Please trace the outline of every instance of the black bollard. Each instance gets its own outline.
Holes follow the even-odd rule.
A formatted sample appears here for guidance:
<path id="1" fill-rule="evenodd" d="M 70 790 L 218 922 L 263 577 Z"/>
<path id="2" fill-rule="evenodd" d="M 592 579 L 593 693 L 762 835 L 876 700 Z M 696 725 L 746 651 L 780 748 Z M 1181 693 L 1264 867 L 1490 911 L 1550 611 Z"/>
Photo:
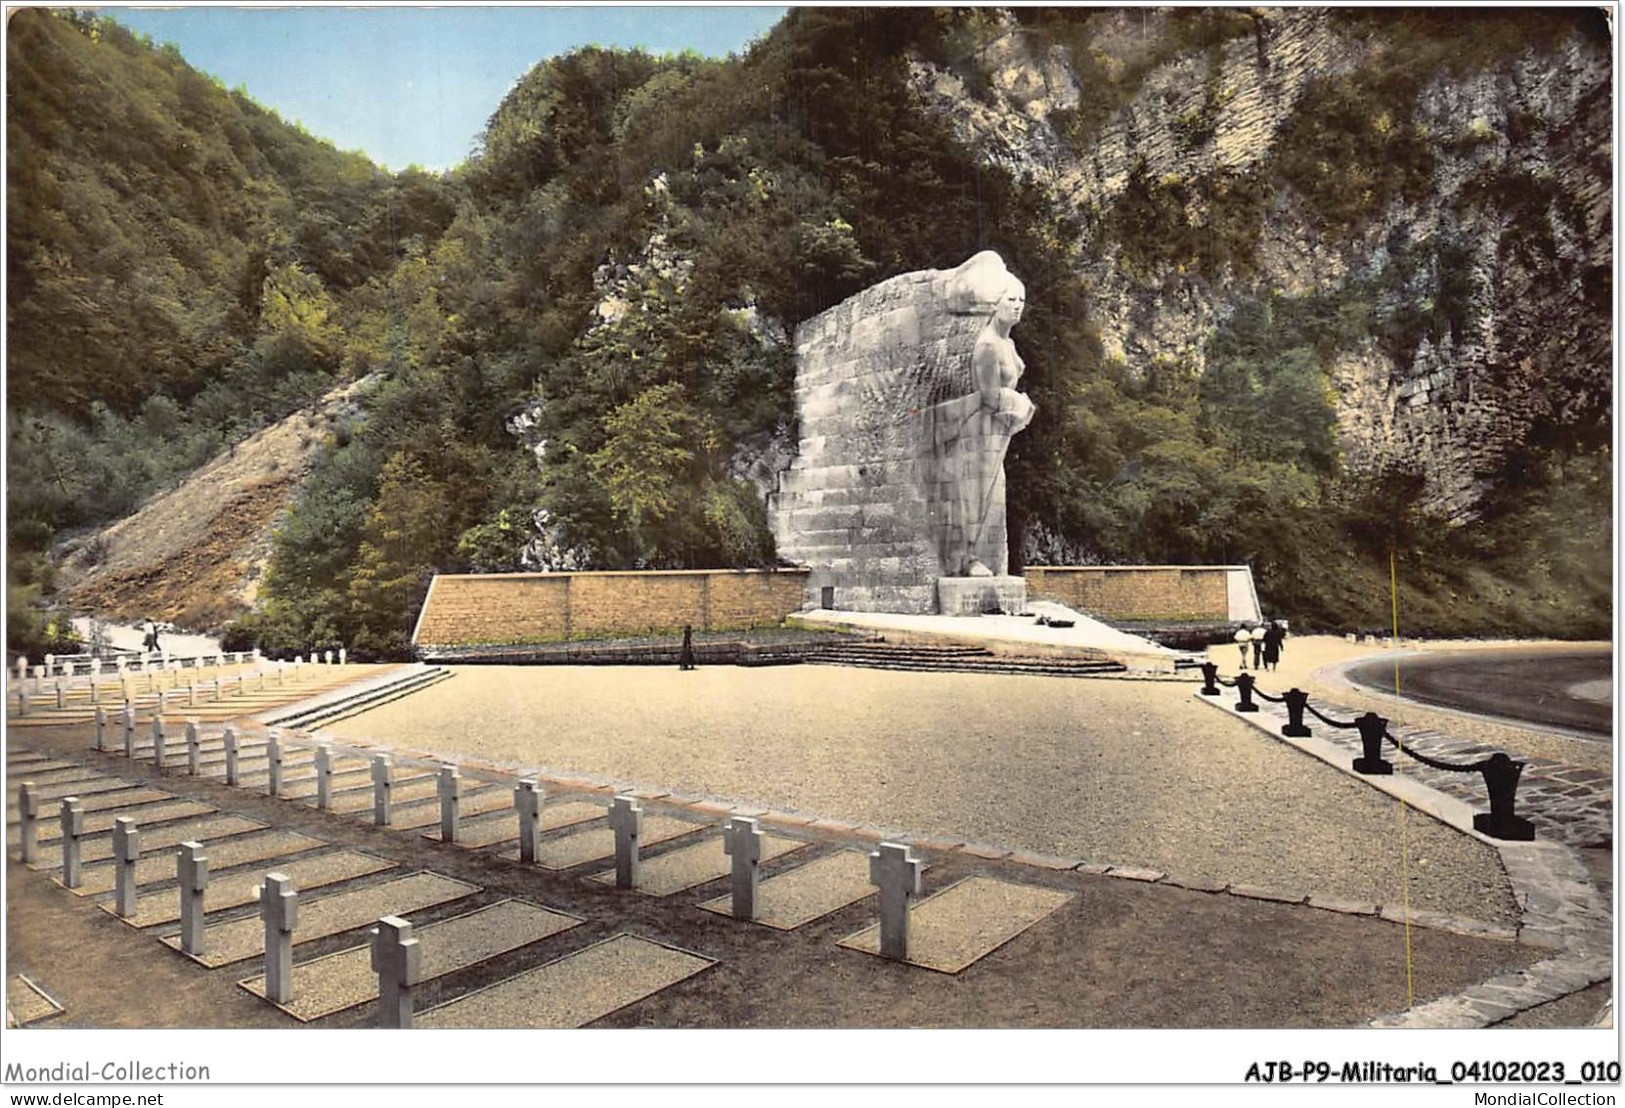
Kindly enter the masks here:
<path id="1" fill-rule="evenodd" d="M 1235 707 L 1236 712 L 1251 713 L 1259 711 L 1259 706 L 1252 701 L 1251 697 L 1255 682 L 1254 676 L 1245 672 L 1238 674 L 1235 682 L 1240 698 Z"/>
<path id="2" fill-rule="evenodd" d="M 1495 752 L 1481 769 L 1490 798 L 1490 812 L 1474 815 L 1474 829 L 1487 836 L 1503 840 L 1532 841 L 1535 837 L 1532 822 L 1515 814 L 1516 792 L 1525 763 L 1513 760 L 1503 752 Z"/>
<path id="3" fill-rule="evenodd" d="M 1309 737 L 1313 733 L 1304 723 L 1304 714 L 1309 698 L 1307 693 L 1295 687 L 1283 694 L 1283 699 L 1289 715 L 1289 722 L 1281 728 L 1282 735 L 1289 737 Z"/>
<path id="4" fill-rule="evenodd" d="M 1388 720 L 1369 711 L 1355 721 L 1360 731 L 1363 749 L 1363 756 L 1354 760 L 1353 767 L 1356 772 L 1365 775 L 1392 775 L 1393 765 L 1382 758 L 1382 744 Z"/>
<path id="5" fill-rule="evenodd" d="M 1204 685 L 1201 691 L 1201 695 L 1215 697 L 1221 695 L 1220 690 L 1217 685 L 1218 665 L 1212 662 L 1206 662 L 1200 666 L 1203 676 Z"/>

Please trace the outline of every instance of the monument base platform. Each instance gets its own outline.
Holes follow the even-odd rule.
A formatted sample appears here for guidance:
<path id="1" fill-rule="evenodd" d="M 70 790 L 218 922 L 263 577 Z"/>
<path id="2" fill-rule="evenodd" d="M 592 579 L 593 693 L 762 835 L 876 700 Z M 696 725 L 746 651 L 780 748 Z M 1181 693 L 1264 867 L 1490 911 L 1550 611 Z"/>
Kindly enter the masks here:
<path id="1" fill-rule="evenodd" d="M 1024 615 L 1026 611 L 1026 584 L 1024 578 L 1018 576 L 940 577 L 936 582 L 938 612 L 945 616 L 977 616 L 988 614 Z"/>
<path id="2" fill-rule="evenodd" d="M 1173 651 L 1051 602 L 1035 601 L 1027 605 L 1032 616 L 981 615 L 974 618 L 818 609 L 794 614 L 785 621 L 788 626 L 819 630 L 835 629 L 866 631 L 883 635 L 887 641 L 903 643 L 952 643 L 981 646 L 997 654 L 1019 657 L 1056 657 L 1118 661 L 1132 671 L 1174 673 L 1177 663 L 1196 664 L 1196 655 Z M 1041 614 L 1073 620 L 1073 627 L 1039 625 L 1034 617 Z"/>

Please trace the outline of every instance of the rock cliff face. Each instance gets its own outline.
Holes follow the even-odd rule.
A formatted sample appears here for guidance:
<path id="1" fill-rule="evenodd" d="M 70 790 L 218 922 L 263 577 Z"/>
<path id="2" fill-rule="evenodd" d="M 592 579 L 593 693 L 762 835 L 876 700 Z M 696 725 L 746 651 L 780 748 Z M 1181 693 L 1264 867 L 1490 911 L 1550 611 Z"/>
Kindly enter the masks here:
<path id="1" fill-rule="evenodd" d="M 1525 41 L 1503 34 L 1502 45 L 1443 41 L 1436 56 L 1379 17 L 1306 9 L 1234 13 L 1233 25 L 1197 44 L 1184 44 L 1166 12 L 1100 13 L 1070 36 L 1013 15 L 989 20 L 966 85 L 967 68 L 913 64 L 915 92 L 985 159 L 1037 184 L 1082 226 L 1074 262 L 1089 284 L 1104 351 L 1134 370 L 1166 365 L 1201 374 L 1213 339 L 1241 304 L 1265 300 L 1321 303 L 1341 318 L 1361 320 L 1322 353 L 1344 469 L 1356 477 L 1403 469 L 1421 474 L 1427 506 L 1456 523 L 1469 521 L 1490 482 L 1533 428 L 1605 420 L 1610 398 L 1611 153 L 1610 49 L 1605 32 L 1581 19 Z M 1077 127 L 1079 105 L 1101 114 L 1092 127 Z"/>

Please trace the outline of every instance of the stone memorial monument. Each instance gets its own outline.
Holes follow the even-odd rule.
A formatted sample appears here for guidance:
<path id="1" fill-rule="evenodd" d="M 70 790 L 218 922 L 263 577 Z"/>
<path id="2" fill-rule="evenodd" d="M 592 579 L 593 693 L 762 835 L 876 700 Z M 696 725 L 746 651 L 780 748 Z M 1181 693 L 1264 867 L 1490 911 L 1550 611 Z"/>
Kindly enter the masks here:
<path id="1" fill-rule="evenodd" d="M 779 555 L 809 566 L 809 599 L 815 607 L 856 611 L 964 615 L 1025 609 L 1025 583 L 1009 573 L 1003 462 L 1011 438 L 1027 426 L 1035 412 L 1032 402 L 1015 388 L 1025 367 L 1010 336 L 1024 309 L 1024 288 L 993 251 L 983 251 L 957 268 L 906 273 L 872 287 L 802 324 L 796 334 L 796 403 L 800 432 L 798 453 L 768 503 Z"/>

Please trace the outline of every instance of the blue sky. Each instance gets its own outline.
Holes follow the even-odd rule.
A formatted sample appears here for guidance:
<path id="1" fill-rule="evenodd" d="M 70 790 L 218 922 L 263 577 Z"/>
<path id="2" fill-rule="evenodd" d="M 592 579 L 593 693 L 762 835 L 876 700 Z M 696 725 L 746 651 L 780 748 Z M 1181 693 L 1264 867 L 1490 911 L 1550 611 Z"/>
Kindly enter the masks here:
<path id="1" fill-rule="evenodd" d="M 657 54 L 692 49 L 715 57 L 742 51 L 783 17 L 785 7 L 604 7 L 309 8 L 257 9 L 198 7 L 165 10 L 107 7 L 98 10 L 159 42 L 174 42 L 191 65 L 223 80 L 228 87 L 245 86 L 251 97 L 344 150 L 358 150 L 394 170 L 414 164 L 430 169 L 448 169 L 469 155 L 474 139 L 514 82 L 539 60 L 585 45 L 640 47 Z"/>

